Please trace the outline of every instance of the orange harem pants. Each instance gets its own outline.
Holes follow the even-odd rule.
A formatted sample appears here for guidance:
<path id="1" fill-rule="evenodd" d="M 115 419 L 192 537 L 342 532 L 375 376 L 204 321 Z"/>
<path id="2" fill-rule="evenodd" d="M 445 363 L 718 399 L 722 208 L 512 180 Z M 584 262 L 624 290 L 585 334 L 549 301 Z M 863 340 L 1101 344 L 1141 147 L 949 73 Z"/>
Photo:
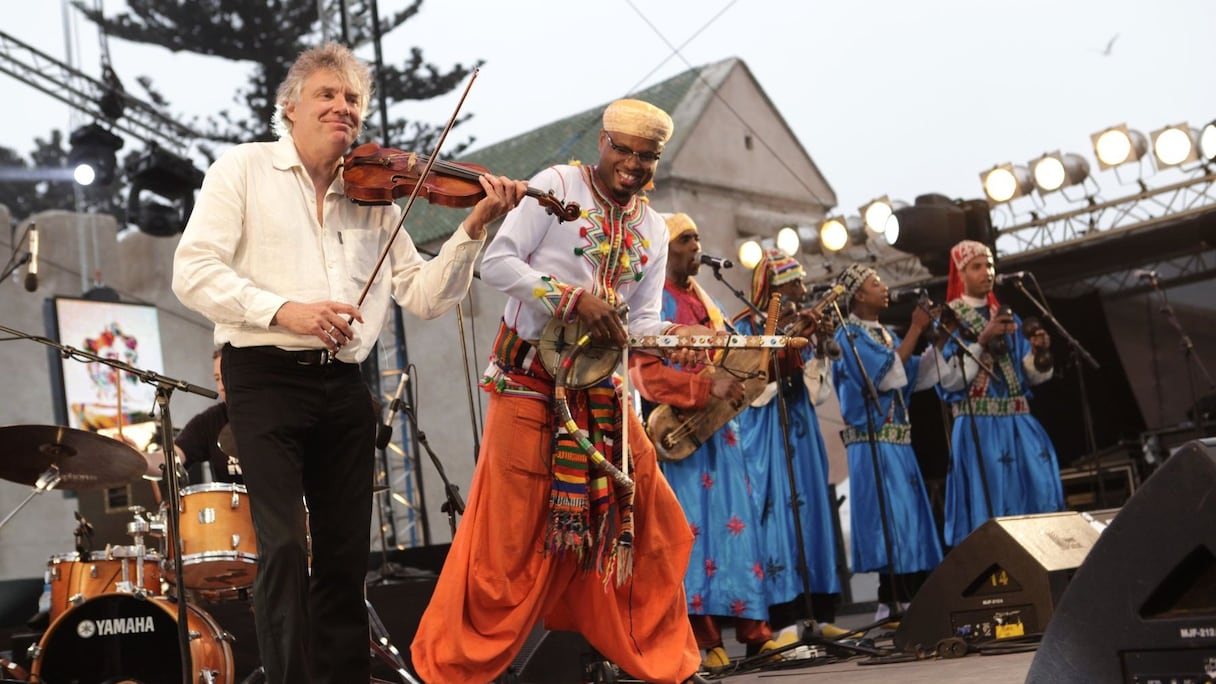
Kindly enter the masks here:
<path id="1" fill-rule="evenodd" d="M 683 579 L 694 539 L 674 494 L 657 467 L 654 450 L 634 412 L 629 411 L 630 473 L 635 482 L 635 559 L 632 577 L 618 588 L 613 578 L 606 584 L 595 571 L 581 572 L 576 557 L 545 553 L 542 544 L 549 517 L 552 409 L 547 401 L 492 392 L 489 402 L 484 437 L 466 508 L 430 602 L 410 648 L 417 674 L 428 684 L 486 684 L 505 671 L 516 656 L 537 620 L 543 617 L 546 629 L 579 631 L 596 650 L 630 674 L 651 683 L 682 683 L 700 666 L 700 654 L 688 619 Z"/>

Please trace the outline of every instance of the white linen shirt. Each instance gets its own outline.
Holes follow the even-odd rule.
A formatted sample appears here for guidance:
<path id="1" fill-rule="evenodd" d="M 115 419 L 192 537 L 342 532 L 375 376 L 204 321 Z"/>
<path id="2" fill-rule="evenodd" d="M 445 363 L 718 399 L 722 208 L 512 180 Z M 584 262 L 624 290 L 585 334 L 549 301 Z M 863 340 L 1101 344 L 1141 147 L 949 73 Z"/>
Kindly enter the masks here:
<path id="1" fill-rule="evenodd" d="M 241 144 L 227 151 L 210 167 L 174 257 L 173 291 L 183 304 L 215 322 L 214 343 L 241 347 L 270 345 L 289 350 L 324 348 L 318 336 L 295 334 L 270 322 L 288 300 L 303 303 L 330 300 L 355 304 L 401 214 L 398 205 L 362 206 L 347 200 L 340 172 L 324 195 L 323 224 L 317 220 L 316 191 L 290 136 L 274 142 Z M 473 240 L 459 227 L 432 261 L 422 259 L 406 231 L 401 230 L 360 309 L 365 323 L 351 323 L 356 335 L 337 353 L 338 360 L 356 363 L 366 358 L 379 336 L 389 310 L 390 296 L 408 311 L 422 318 L 437 318 L 463 298 L 471 282 L 476 255 L 484 239 Z"/>

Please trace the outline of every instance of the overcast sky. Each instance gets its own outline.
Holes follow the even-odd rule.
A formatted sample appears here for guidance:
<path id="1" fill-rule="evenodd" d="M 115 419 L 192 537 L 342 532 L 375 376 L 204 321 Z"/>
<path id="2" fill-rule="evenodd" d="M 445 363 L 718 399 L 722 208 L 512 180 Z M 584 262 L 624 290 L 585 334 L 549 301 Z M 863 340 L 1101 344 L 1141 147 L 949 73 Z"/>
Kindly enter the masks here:
<path id="1" fill-rule="evenodd" d="M 1026 0 L 1022 2 L 867 0 L 825 2 L 810 0 L 427 0 L 419 16 L 385 37 L 385 59 L 400 62 L 415 45 L 438 65 L 487 61 L 464 109 L 476 115 L 462 130 L 484 146 L 651 85 L 684 70 L 731 57 L 742 58 L 836 191 L 840 213 L 856 213 L 859 205 L 882 194 L 908 201 L 930 191 L 957 197 L 982 197 L 977 173 L 999 162 L 1024 163 L 1048 150 L 1076 151 L 1092 159 L 1089 134 L 1121 121 L 1146 133 L 1184 120 L 1197 128 L 1216 117 L 1216 93 L 1210 71 L 1216 63 L 1216 4 L 1210 0 Z M 134 92 L 136 76 L 150 75 L 183 115 L 206 115 L 228 107 L 249 66 L 113 41 L 109 44 L 117 74 Z M 28 153 L 35 135 L 77 124 L 67 106 L 1 73 L 10 104 L 0 134 L 0 145 Z M 66 58 L 62 2 L 7 0 L 3 30 L 59 58 Z M 98 35 L 90 23 L 75 21 L 81 71 L 99 74 Z M 455 103 L 452 95 L 424 105 L 410 103 L 403 114 L 441 121 Z M 1107 196 L 1120 196 L 1112 172 L 1094 173 Z M 384 16 L 406 4 L 401 0 L 379 0 Z M 105 0 L 106 12 L 115 13 L 125 5 L 119 0 Z"/>

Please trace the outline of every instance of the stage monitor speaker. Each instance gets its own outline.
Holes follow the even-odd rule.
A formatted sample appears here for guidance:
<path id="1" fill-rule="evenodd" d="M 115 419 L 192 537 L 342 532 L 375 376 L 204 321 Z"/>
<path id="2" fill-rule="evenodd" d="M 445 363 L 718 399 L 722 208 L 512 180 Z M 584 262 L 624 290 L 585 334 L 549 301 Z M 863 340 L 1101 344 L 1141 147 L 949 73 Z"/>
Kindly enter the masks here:
<path id="1" fill-rule="evenodd" d="M 894 637 L 894 644 L 900 651 L 916 653 L 936 650 L 943 641 L 959 639 L 967 643 L 983 640 L 1016 637 L 1042 632 L 1067 584 L 1097 539 L 1101 525 L 1077 511 L 994 518 L 984 523 L 948 553 L 940 566 L 933 570 L 904 614 Z"/>
<path id="2" fill-rule="evenodd" d="M 1071 582 L 1040 645 L 1026 681 L 1035 684 L 1058 684 L 1077 682 L 1208 682 L 1216 680 L 1216 494 L 1216 439 L 1189 442 L 1167 459 L 1131 498 L 1107 527 Z"/>

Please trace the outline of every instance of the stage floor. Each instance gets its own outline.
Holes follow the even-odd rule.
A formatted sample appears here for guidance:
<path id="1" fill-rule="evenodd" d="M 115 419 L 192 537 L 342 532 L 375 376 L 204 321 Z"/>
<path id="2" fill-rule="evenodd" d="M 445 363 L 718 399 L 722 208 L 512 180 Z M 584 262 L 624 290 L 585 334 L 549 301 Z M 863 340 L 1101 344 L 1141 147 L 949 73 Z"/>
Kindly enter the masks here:
<path id="1" fill-rule="evenodd" d="M 834 684 L 889 684 L 894 681 L 903 684 L 925 684 L 945 682 L 983 682 L 987 684 L 1023 684 L 1034 656 L 1033 652 L 989 656 L 974 654 L 958 659 L 936 659 L 894 664 L 861 666 L 856 659 L 821 665 L 808 664 L 792 669 L 762 670 L 713 678 L 713 680 L 733 684 L 811 684 L 830 681 Z"/>
<path id="2" fill-rule="evenodd" d="M 830 681 L 834 684 L 926 684 L 946 682 L 984 682 L 988 684 L 1023 684 L 1035 655 L 1032 651 L 991 655 L 971 653 L 961 658 L 951 659 L 933 658 L 915 661 L 883 664 L 860 664 L 868 658 L 862 655 L 844 659 L 822 658 L 782 663 L 769 669 L 753 670 L 745 673 L 717 675 L 709 678 L 728 684 L 811 684 Z M 836 625 L 850 629 L 864 628 L 872 618 L 872 614 L 858 615 L 839 615 Z M 728 654 L 734 660 L 743 658 L 745 647 L 733 641 L 733 630 L 724 630 Z M 879 649 L 892 649 L 889 630 L 874 630 L 870 635 Z"/>

